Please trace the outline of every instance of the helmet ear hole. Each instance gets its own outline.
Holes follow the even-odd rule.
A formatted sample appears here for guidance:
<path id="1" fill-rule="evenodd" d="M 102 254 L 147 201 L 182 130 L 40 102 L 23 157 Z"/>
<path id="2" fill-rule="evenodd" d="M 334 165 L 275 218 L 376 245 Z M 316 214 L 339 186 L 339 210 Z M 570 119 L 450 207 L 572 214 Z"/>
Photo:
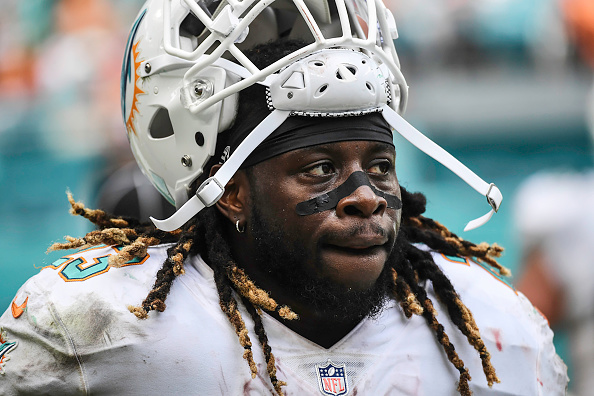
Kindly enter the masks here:
<path id="1" fill-rule="evenodd" d="M 205 27 L 203 23 L 192 13 L 190 12 L 186 17 L 180 24 L 180 36 L 187 37 L 198 36 L 204 31 Z"/>
<path id="2" fill-rule="evenodd" d="M 160 107 L 156 112 L 150 124 L 149 129 L 149 133 L 152 138 L 158 139 L 162 139 L 173 135 L 174 131 L 168 111 L 166 108 Z"/>
<path id="3" fill-rule="evenodd" d="M 198 146 L 202 147 L 205 143 L 205 138 L 203 133 L 201 132 L 196 132 L 195 136 L 195 140 Z"/>

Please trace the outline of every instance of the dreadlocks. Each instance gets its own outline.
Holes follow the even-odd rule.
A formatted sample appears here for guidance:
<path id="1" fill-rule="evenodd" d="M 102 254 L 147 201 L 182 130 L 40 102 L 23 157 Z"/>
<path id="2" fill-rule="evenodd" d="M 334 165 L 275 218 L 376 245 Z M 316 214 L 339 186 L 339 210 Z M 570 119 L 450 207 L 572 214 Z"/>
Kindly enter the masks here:
<path id="1" fill-rule="evenodd" d="M 200 254 L 213 270 L 221 308 L 234 328 L 253 377 L 258 373 L 252 351 L 253 345 L 234 294 L 236 292 L 254 322 L 254 331 L 265 357 L 268 375 L 277 395 L 283 395 L 282 387 L 285 383 L 277 378 L 275 359 L 261 319 L 262 310 L 278 313 L 285 320 L 295 320 L 299 316 L 288 307 L 279 305 L 266 291 L 259 288 L 235 262 L 225 233 L 223 216 L 214 208 L 204 210 L 182 228 L 173 232 L 160 231 L 150 224 L 143 224 L 133 219 L 112 216 L 100 210 L 86 209 L 83 204 L 75 202 L 70 194 L 71 213 L 85 217 L 97 226 L 98 230 L 92 231 L 82 238 L 65 237 L 69 243 L 58 243 L 51 246 L 49 250 L 83 248 L 103 244 L 124 246 L 110 261 L 110 266 L 118 266 L 133 257 L 142 257 L 149 246 L 165 243 L 172 243 L 162 267 L 157 273 L 154 286 L 140 306 L 128 308 L 140 319 L 146 319 L 150 311 L 163 312 L 166 308 L 165 301 L 175 278 L 184 273 L 183 264 L 189 255 Z M 434 303 L 427 294 L 424 283 L 430 281 L 439 301 L 445 305 L 450 319 L 480 356 L 484 372 L 489 386 L 499 381 L 490 360 L 490 354 L 487 350 L 471 312 L 463 303 L 449 280 L 435 263 L 430 253 L 415 246 L 418 242 L 440 253 L 463 257 L 470 257 L 490 265 L 503 276 L 510 273 L 494 260 L 501 255 L 502 248 L 496 245 L 481 244 L 477 245 L 458 237 L 442 225 L 421 215 L 425 212 L 426 198 L 420 193 L 411 193 L 401 186 L 403 205 L 401 234 L 397 240 L 400 253 L 391 255 L 387 263 L 391 270 L 389 289 L 398 302 L 407 318 L 417 315 L 422 316 L 431 328 L 449 360 L 460 373 L 458 389 L 461 395 L 471 395 L 468 382 L 471 378 L 467 368 L 457 353 L 442 325 L 437 319 Z"/>

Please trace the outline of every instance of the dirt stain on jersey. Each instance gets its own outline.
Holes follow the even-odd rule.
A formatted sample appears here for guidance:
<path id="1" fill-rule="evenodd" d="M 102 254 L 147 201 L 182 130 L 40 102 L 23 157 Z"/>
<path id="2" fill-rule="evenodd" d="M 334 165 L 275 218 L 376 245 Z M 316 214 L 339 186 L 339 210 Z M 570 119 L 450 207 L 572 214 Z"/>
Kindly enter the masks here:
<path id="1" fill-rule="evenodd" d="M 131 336 L 145 338 L 146 334 L 140 322 L 131 314 L 127 311 L 119 311 L 94 295 L 91 293 L 81 296 L 77 304 L 70 305 L 61 315 L 61 319 L 80 353 L 92 353 L 98 350 L 102 350 L 106 347 L 116 347 L 126 345 L 125 340 Z"/>
<path id="2" fill-rule="evenodd" d="M 255 379 L 251 379 L 246 381 L 243 386 L 243 396 L 253 396 L 262 394 L 262 383 L 267 387 L 271 394 L 275 394 L 273 389 L 272 384 L 267 374 L 266 368 L 262 363 L 257 363 L 257 367 L 258 371 Z M 276 378 L 282 378 L 282 375 L 277 366 L 277 374 L 281 375 L 281 377 Z M 285 394 L 287 394 L 286 389 L 285 390 Z"/>

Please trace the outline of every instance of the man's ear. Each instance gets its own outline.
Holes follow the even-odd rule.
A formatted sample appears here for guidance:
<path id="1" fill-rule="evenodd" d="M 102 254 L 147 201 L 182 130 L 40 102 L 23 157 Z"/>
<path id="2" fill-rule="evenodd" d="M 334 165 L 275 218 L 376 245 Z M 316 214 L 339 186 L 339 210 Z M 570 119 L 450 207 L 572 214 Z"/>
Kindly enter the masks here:
<path id="1" fill-rule="evenodd" d="M 225 191 L 222 197 L 215 204 L 218 210 L 224 215 L 234 224 L 239 220 L 239 221 L 245 225 L 246 211 L 249 206 L 248 204 L 249 190 L 249 183 L 246 175 L 243 170 L 238 170 L 225 187 Z M 214 175 L 221 165 L 216 165 L 211 168 L 210 176 Z"/>

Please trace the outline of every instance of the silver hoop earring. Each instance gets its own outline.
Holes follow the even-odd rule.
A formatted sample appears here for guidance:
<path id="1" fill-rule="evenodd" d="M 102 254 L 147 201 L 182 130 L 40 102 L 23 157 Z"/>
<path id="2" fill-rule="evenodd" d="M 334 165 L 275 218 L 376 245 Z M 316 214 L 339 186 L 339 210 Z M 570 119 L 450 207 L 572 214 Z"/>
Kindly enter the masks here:
<path id="1" fill-rule="evenodd" d="M 240 233 L 244 233 L 245 231 L 245 226 L 241 227 L 240 226 L 240 220 L 237 220 L 235 224 L 237 232 Z"/>

